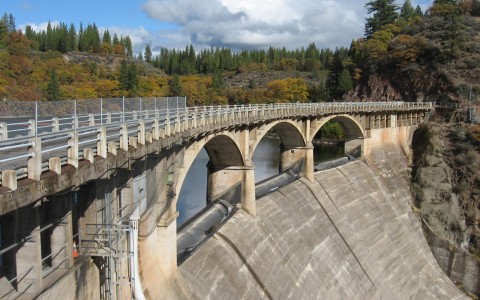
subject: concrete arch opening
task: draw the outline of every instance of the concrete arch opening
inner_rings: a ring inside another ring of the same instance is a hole
[[[297,172],[301,172],[303,168],[303,161],[305,157],[306,142],[302,131],[302,123],[288,120],[280,121],[268,124],[254,130],[254,141],[251,153],[253,162],[256,167],[255,174],[255,181],[257,182],[285,171],[293,168]]]
[[[177,197],[176,205],[179,216],[176,224],[180,226],[215,200],[223,193],[231,189],[235,186],[240,186],[243,178],[243,172],[244,161],[238,145],[233,138],[225,134],[211,136],[192,143],[185,151],[182,167],[176,183]]]
[[[231,133],[213,135],[204,139],[193,142],[185,151],[183,163],[179,177],[176,184],[180,191],[175,205],[179,215],[177,219],[176,254],[177,264],[181,264],[212,232],[226,220],[235,209],[238,202],[242,203],[245,172],[244,160],[240,149]]]
[[[318,120],[315,120],[315,124],[312,128],[310,138],[314,146],[318,147],[325,142],[336,143],[341,146],[343,146],[343,151],[338,151],[336,154],[332,152],[332,159],[336,155],[344,156],[344,154],[351,154],[359,157],[363,156],[365,132],[361,125],[355,119],[348,115],[339,115],[335,116],[332,116]],[[336,151],[335,146],[330,151]]]

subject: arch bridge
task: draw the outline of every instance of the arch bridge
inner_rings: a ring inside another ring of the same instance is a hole
[[[54,116],[39,118],[37,114],[23,123],[0,117],[0,168],[1,174],[0,199],[1,267],[0,280],[1,294],[8,298],[46,296],[59,291],[63,285],[87,286],[105,297],[119,297],[142,292],[141,282],[148,287],[151,278],[164,277],[175,272],[177,265],[177,199],[190,166],[201,149],[205,149],[209,156],[207,200],[213,200],[234,186],[241,187],[239,206],[254,217],[256,213],[253,154],[261,139],[270,131],[275,131],[281,139],[279,170],[283,171],[296,164],[301,164],[301,176],[313,181],[314,168],[312,139],[329,120],[340,121],[346,132],[345,151],[360,147],[363,156],[385,141],[397,143],[408,155],[414,129],[425,121],[433,107],[432,103],[389,102],[385,103],[312,103],[190,107],[178,104],[174,107],[156,105],[145,110],[145,103],[134,110],[125,110],[125,98],[117,104],[118,112],[107,112],[102,104],[97,112],[83,115],[77,112],[78,102],[69,122],[62,122],[66,117]],[[25,134],[14,134],[25,129]],[[109,276],[99,276],[103,272]]]

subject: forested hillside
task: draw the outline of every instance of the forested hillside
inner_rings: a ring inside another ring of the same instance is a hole
[[[480,13],[479,0],[436,0],[425,14],[418,6],[414,8],[409,0],[397,7],[392,0],[375,0],[367,3],[365,7],[370,14],[366,21],[364,37],[353,40],[351,46],[334,49],[319,48],[313,43],[297,49],[276,48],[243,50],[224,48],[195,49],[191,44],[182,49],[161,49],[154,54],[151,50],[159,45],[148,45],[138,54],[133,53],[131,38],[111,34],[108,30],[100,31],[95,24],[79,25],[61,23],[57,25],[48,24],[47,30],[36,32],[28,25],[24,31],[16,28],[15,17],[6,13],[0,21],[0,98],[20,100],[49,100],[110,97],[146,97],[176,95],[186,95],[190,104],[327,101],[343,99],[353,101],[392,100],[415,101],[430,100],[461,101],[480,91],[479,76],[480,47],[478,43],[480,25],[476,18]]]
[[[366,39],[359,39],[353,42],[349,52],[354,65],[352,74],[355,80],[355,88],[344,97],[351,100],[386,100],[463,102],[470,99],[470,90],[474,96],[480,91],[480,71],[479,66],[480,56],[479,39],[480,25],[478,18],[480,11],[480,5],[478,1],[435,0],[432,6],[423,17],[406,7],[408,0],[402,8],[399,17],[393,22],[388,21],[388,13],[378,14],[373,15],[386,23],[369,34]]]
[[[305,49],[290,50],[275,48],[234,52],[228,48],[213,48],[196,51],[191,44],[184,49],[168,49],[162,48],[158,54],[153,54],[149,45],[138,55],[133,54],[130,37],[119,37],[115,34],[111,35],[108,31],[100,32],[95,24],[89,24],[84,28],[81,23],[78,32],[73,24],[67,25],[63,23],[53,26],[49,23],[46,31],[36,32],[28,25],[24,32],[16,28],[14,15],[5,14],[0,21],[0,98],[16,100],[49,100],[112,97],[145,97],[177,95],[187,95],[190,104],[213,104],[288,101],[299,102],[324,100],[328,98],[324,81],[330,68],[339,60],[347,59],[348,48],[331,49],[319,49],[312,43]],[[235,79],[238,74],[253,74],[240,87]],[[344,76],[345,86],[351,87],[351,76]]]

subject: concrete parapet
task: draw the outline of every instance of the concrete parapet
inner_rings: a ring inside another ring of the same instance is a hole
[[[17,189],[17,184],[16,171],[14,170],[5,170],[3,171],[2,172],[2,186],[8,188],[13,191]]]
[[[100,127],[99,130],[99,132],[97,136],[98,141],[97,144],[97,155],[98,155],[103,158],[106,158],[107,156],[107,141],[106,128],[104,127]]]
[[[70,133],[71,137],[68,143],[69,147],[67,153],[67,161],[68,163],[76,168],[78,168],[79,154],[79,136],[77,131]]]
[[[137,137],[129,137],[129,143],[128,141],[129,146],[131,146],[135,148],[139,147],[138,146],[137,140],[138,141]]]
[[[61,173],[61,159],[58,157],[53,157],[49,158],[49,170],[56,173],[60,175]]]
[[[121,125],[120,134],[120,139],[119,148],[123,150],[128,151],[129,140],[128,139],[128,126],[127,124],[123,124]]]
[[[115,142],[108,142],[108,152],[114,155],[117,155],[117,143]]]
[[[31,179],[36,180],[40,180],[40,178],[42,171],[42,160],[41,143],[41,139],[39,138],[34,138],[30,140],[32,144],[33,145],[29,148],[29,152],[31,156],[28,160],[27,163],[27,168],[28,178]]]
[[[139,144],[144,145],[145,145],[146,134],[145,131],[145,123],[144,121],[140,121],[138,124],[138,131],[137,140]]]
[[[93,163],[94,159],[94,150],[91,148],[85,148],[83,151],[83,158],[91,163]]]

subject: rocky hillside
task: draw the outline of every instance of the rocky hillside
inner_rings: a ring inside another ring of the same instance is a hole
[[[472,90],[473,100],[477,101],[476,95],[480,93],[480,19],[464,15],[459,17],[454,39],[449,34],[450,28],[445,24],[446,20],[444,16],[430,15],[416,21],[402,29],[388,43],[386,51],[379,56],[366,59],[360,67],[362,72],[361,77],[353,90],[345,95],[345,99],[357,101],[364,100],[439,101],[462,103],[470,99],[470,90]]]
[[[480,258],[480,125],[431,123],[419,129],[414,137],[414,163],[412,178],[414,186],[415,204],[419,215],[426,223],[434,233]]]

